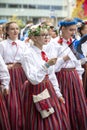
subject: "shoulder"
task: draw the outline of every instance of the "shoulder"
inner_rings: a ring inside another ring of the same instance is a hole
[[[0,42],[0,44],[4,44],[7,43],[7,40],[4,40]]]
[[[24,45],[26,43],[24,41],[18,40],[17,39],[17,43],[21,45]]]
[[[0,42],[0,46],[4,46],[3,47],[7,45],[7,40],[2,40],[4,41]]]
[[[35,53],[34,48],[33,50],[30,46],[30,48],[26,48],[28,49],[24,52],[24,57],[30,57],[28,56],[33,57],[34,53]]]

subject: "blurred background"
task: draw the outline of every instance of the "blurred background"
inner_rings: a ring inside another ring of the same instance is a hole
[[[46,20],[51,21],[56,27],[58,22],[58,21],[68,16],[69,17],[77,17],[82,19],[86,19],[87,17],[87,0],[0,0],[0,23],[4,23],[8,21],[15,20],[16,20],[21,28],[26,24],[32,21],[35,24],[44,20]]]

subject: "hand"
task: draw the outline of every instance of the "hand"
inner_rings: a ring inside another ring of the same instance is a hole
[[[6,88],[2,90],[2,94],[4,95],[8,95],[9,93],[9,89],[6,89]]]
[[[59,97],[59,101],[65,104],[65,99],[63,97]]]
[[[63,57],[64,62],[65,61],[70,60],[70,57],[67,55]]]
[[[3,85],[0,85],[0,90],[3,95],[8,95],[9,93],[9,89],[5,88],[3,88]]]
[[[53,59],[49,59],[47,63],[49,64],[49,66],[55,65],[55,64],[57,60],[57,58],[51,58]]]

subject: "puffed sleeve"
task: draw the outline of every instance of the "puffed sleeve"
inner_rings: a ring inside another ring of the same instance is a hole
[[[76,69],[79,76],[82,81],[82,75],[84,71],[84,68],[82,68],[81,63],[79,60],[75,60]]]
[[[54,72],[54,67],[53,70],[51,74],[50,73],[49,78],[51,82],[53,85],[55,91],[58,96],[58,97],[62,97],[62,95],[60,91],[58,81]]]
[[[34,85],[39,83],[42,82],[42,81],[45,77],[47,73],[47,70],[44,66],[44,64],[37,66],[38,63],[36,63],[37,61],[38,60],[34,59],[33,55],[29,53],[25,53],[27,54],[23,54],[25,55],[22,57],[20,62],[21,62],[23,69],[29,81],[33,84],[34,84]]]
[[[0,76],[1,84],[4,88],[9,89],[9,85],[10,79],[9,73],[7,67],[4,62],[3,58],[2,58],[0,54]]]

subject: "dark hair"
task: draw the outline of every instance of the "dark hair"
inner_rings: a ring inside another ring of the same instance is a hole
[[[87,23],[83,22],[82,23],[80,27],[78,27],[78,32],[80,33],[81,37],[83,36],[82,31],[85,27],[86,24],[87,26]]]
[[[58,29],[54,28],[53,31],[54,32],[55,32],[57,36],[58,34]]]

